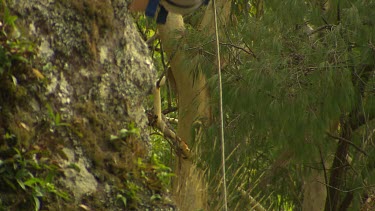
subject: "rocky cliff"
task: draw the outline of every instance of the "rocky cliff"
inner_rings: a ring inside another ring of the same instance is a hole
[[[147,130],[148,124],[144,109],[144,101],[149,94],[156,79],[156,72],[146,46],[137,31],[132,17],[127,10],[127,2],[123,0],[7,0],[2,3],[2,28],[10,27],[12,32],[3,34],[2,45],[6,45],[7,40],[17,43],[26,40],[31,49],[24,51],[22,55],[27,61],[10,60],[10,64],[2,73],[0,90],[0,155],[0,208],[7,210],[29,210],[33,208],[44,210],[85,210],[176,209],[170,203],[154,170],[149,162],[149,138]],[[18,17],[13,27],[9,17]],[[19,171],[28,173],[18,178]],[[22,161],[28,161],[32,164],[22,165]]]

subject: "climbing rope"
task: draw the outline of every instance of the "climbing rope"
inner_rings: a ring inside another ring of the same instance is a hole
[[[226,175],[225,158],[225,154],[224,127],[223,113],[222,86],[221,69],[220,50],[220,46],[218,29],[217,12],[216,4],[216,0],[212,0],[213,9],[214,13],[215,31],[216,39],[216,44],[217,62],[219,90],[219,105],[220,111],[219,109],[220,115],[220,133],[221,145],[222,151],[221,149],[222,157],[222,164],[223,184],[224,204],[224,210],[227,211],[228,209],[227,200],[227,196]]]

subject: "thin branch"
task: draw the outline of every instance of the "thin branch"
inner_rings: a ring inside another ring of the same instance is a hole
[[[250,47],[246,45],[246,46],[248,49],[248,50],[242,47],[235,45],[231,43],[229,43],[219,42],[219,44],[224,46],[228,46],[241,50],[246,53],[254,57],[254,58],[258,58],[257,57],[253,51],[249,48]],[[201,49],[206,45],[211,43],[217,40],[214,39],[212,40],[211,40],[198,46],[188,48],[185,50],[190,50]]]
[[[174,112],[178,110],[178,107],[170,107],[162,111],[163,116],[164,115]]]
[[[249,48],[249,50],[247,50],[244,48],[230,43],[226,43],[220,42],[220,45],[233,47],[234,48],[241,50],[246,53],[254,57],[255,58],[257,58],[254,52]]]
[[[369,45],[370,48],[374,51],[375,51],[375,45],[370,41],[368,45]]]
[[[152,115],[148,115],[150,124],[151,125],[157,128],[163,133],[165,137],[169,139],[174,147],[177,155],[182,155],[183,158],[186,159],[190,158],[191,153],[189,148],[185,141],[184,141],[173,131],[162,117],[161,107],[160,86],[164,85],[165,81],[165,77],[163,77],[155,83],[155,86],[153,91],[154,93],[154,114]]]
[[[367,156],[369,155],[363,150],[359,147],[357,146],[352,142],[342,137],[339,137],[334,135],[329,132],[326,132],[327,135],[332,138],[335,139],[342,141],[346,143],[347,143],[352,146],[357,150]]]
[[[310,36],[325,29],[331,29],[335,26],[334,25],[328,24],[326,25],[322,25],[324,26],[319,27],[316,29],[308,33],[307,35]]]
[[[356,191],[362,189],[372,188],[375,187],[375,185],[364,186],[358,187],[348,190],[343,190],[336,187],[330,185],[323,182],[321,182],[317,180],[317,182],[326,186],[332,189],[334,189],[340,192],[344,193],[348,193]]]
[[[215,41],[215,39],[213,39],[209,41],[205,43],[204,43],[201,45],[193,47],[187,48],[184,50],[191,50],[200,49],[204,47],[204,46],[209,44]]]
[[[152,37],[147,40],[146,43],[148,46],[152,44],[155,40],[159,38],[159,36],[156,32]]]
[[[254,58],[258,60],[258,58],[255,54],[251,49],[249,45],[245,42],[244,41],[244,45],[248,48],[247,49],[253,53],[254,57]]]

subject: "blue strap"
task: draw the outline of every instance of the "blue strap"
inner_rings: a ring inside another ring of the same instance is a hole
[[[168,15],[168,11],[163,7],[165,6],[160,5],[160,9],[158,14],[156,22],[159,24],[165,24],[166,22],[166,20]]]
[[[181,5],[172,1],[173,0],[164,0],[169,4],[179,8],[184,8],[188,9],[197,6],[195,4],[189,5]]]
[[[158,5],[160,0],[149,0],[148,4],[146,8],[145,14],[147,15],[145,16],[152,17],[152,19],[155,15]]]

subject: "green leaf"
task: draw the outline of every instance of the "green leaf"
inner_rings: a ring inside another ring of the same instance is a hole
[[[66,167],[74,169],[75,171],[80,172],[80,169],[78,165],[74,163],[71,163]]]
[[[34,196],[33,199],[34,199],[35,207],[35,211],[39,211],[40,209],[40,201],[38,197]]]
[[[117,200],[121,200],[125,208],[127,205],[127,201],[126,197],[122,196],[124,195],[118,194],[117,194],[116,198]]]
[[[13,182],[8,179],[9,178],[3,177],[3,179],[5,182],[6,183],[14,190],[17,190],[16,186],[12,183]]]
[[[129,133],[129,130],[128,130],[124,128],[120,130],[120,137],[123,138],[127,137]]]
[[[60,126],[71,127],[71,124],[67,123],[60,123],[56,126]],[[79,135],[78,133],[77,135]]]
[[[36,185],[34,184],[43,184],[44,182],[44,181],[38,178],[32,177],[34,178],[31,178],[24,182],[23,184],[27,186],[32,187]]]
[[[20,180],[18,179],[16,180],[20,187],[24,190],[26,190],[25,184]]]
[[[151,199],[151,201],[157,200],[161,200],[162,198],[160,194],[153,194],[150,199]]]
[[[119,137],[114,135],[110,135],[110,141],[114,141],[119,140]]]
[[[56,195],[66,200],[70,200],[69,194],[65,192],[61,191],[58,191],[54,192]]]
[[[12,75],[11,77],[14,85],[17,86],[18,83],[16,77]]]
[[[46,106],[48,113],[49,117],[53,120],[57,119],[56,118],[53,110],[50,104],[46,104]]]
[[[35,186],[33,187],[34,195],[39,197],[43,197],[44,195],[42,191],[43,191],[40,186],[36,185],[38,186]]]

